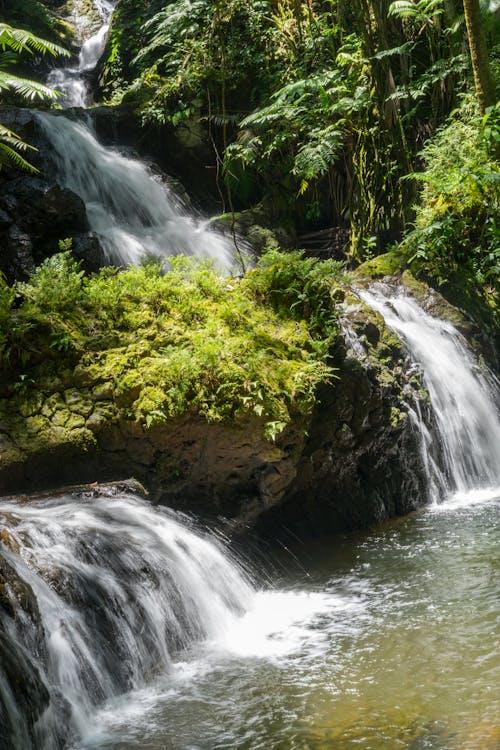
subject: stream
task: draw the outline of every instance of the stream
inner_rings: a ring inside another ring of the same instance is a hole
[[[336,750],[405,748],[409,750],[495,750],[499,743],[500,712],[495,689],[500,679],[498,615],[498,551],[500,540],[500,496],[496,501],[447,504],[360,534],[324,539],[295,549],[295,559],[283,557],[282,564],[287,573],[272,575],[277,589],[256,591],[249,612],[235,623],[233,629],[190,650],[175,666],[172,674],[147,688],[107,704],[97,715],[85,741],[74,748],[111,748],[115,750],[205,750],[241,748],[247,750]]]
[[[402,287],[377,284],[358,294],[380,311],[406,344],[415,367],[421,369],[435,416],[434,435],[415,417],[414,428],[422,431],[421,450],[428,456],[429,483],[442,496],[433,498],[425,510],[360,533],[302,543],[244,565],[220,538],[196,526],[190,519],[121,491],[111,497],[96,489],[77,496],[0,501],[2,527],[0,562],[8,574],[5,595],[13,613],[1,624],[28,687],[41,680],[36,695],[46,695],[44,712],[33,726],[18,701],[15,684],[0,672],[0,707],[15,732],[1,750],[135,750],[232,750],[324,750],[402,748],[409,750],[495,750],[499,744],[500,710],[495,689],[500,682],[498,555],[500,536],[500,487],[498,389],[495,379],[479,365],[456,328],[427,314]],[[444,376],[451,361],[454,378]]]
[[[0,571],[8,583],[1,587],[0,655],[10,653],[17,668],[0,661],[0,750],[430,750],[499,750],[500,709],[496,689],[500,683],[499,573],[500,513],[500,401],[497,381],[477,360],[455,327],[426,313],[403,288],[377,284],[358,293],[401,338],[428,391],[435,424],[432,433],[417,413],[409,411],[425,457],[430,501],[424,510],[366,531],[290,545],[243,562],[224,540],[189,518],[120,490],[111,495],[97,489],[75,495],[0,499]],[[142,163],[99,145],[87,123],[58,115],[42,114],[39,122],[53,142],[59,178],[85,200],[91,224],[114,262],[129,263],[159,252],[192,252],[205,237],[205,253],[230,271],[232,257],[226,240],[178,205]],[[83,47],[78,67],[53,71],[68,106],[88,104],[85,76],[103,49],[112,3],[99,1],[103,26]],[[23,704],[22,686],[38,699],[39,715],[32,715],[37,706]]]

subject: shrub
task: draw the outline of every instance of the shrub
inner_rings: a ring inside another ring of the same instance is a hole
[[[195,413],[210,422],[252,413],[263,419],[268,436],[274,437],[288,422],[294,409],[306,413],[314,406],[316,386],[332,377],[333,372],[328,363],[328,351],[335,337],[335,312],[331,292],[341,273],[341,265],[273,251],[242,279],[228,279],[217,274],[209,262],[180,257],[171,259],[169,273],[164,273],[159,263],[124,270],[104,269],[96,276],[86,277],[67,251],[49,259],[38,269],[28,284],[18,284],[15,290],[21,302],[16,309],[10,309],[12,291],[5,287],[4,315],[11,358],[0,360],[3,373],[9,372],[12,384],[28,367],[35,388],[39,377],[56,377],[61,370],[76,371],[89,383],[111,382],[122,416],[150,427],[184,413]]]

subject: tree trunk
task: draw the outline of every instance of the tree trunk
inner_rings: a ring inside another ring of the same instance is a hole
[[[482,23],[479,0],[463,0],[469,47],[477,97],[481,114],[485,113],[486,108],[495,103],[495,91],[489,65],[486,37]]]

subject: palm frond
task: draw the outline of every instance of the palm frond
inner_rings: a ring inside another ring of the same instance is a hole
[[[0,91],[9,89],[14,91],[28,101],[33,101],[37,99],[55,99],[57,94],[54,90],[38,82],[16,76],[9,72],[0,70]]]

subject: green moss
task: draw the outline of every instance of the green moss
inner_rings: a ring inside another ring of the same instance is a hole
[[[147,429],[183,414],[196,414],[210,422],[236,418],[240,415],[258,415],[268,438],[277,436],[291,419],[292,412],[308,413],[314,404],[317,385],[333,377],[327,356],[336,334],[334,290],[338,288],[341,272],[339,264],[302,258],[300,254],[271,253],[241,279],[228,279],[218,275],[208,264],[184,258],[171,259],[171,270],[165,275],[157,264],[123,271],[106,269],[94,277],[84,277],[68,254],[52,257],[36,272],[30,283],[17,285],[20,305],[10,310],[0,365],[4,379],[19,382],[19,372],[29,369],[30,375],[12,403],[0,402],[0,408],[14,419],[15,442],[29,451],[30,445],[21,435],[36,435],[35,448],[60,445],[99,432],[111,420],[130,420]],[[52,345],[63,334],[72,344],[60,352]],[[59,373],[51,379],[49,371]]]
[[[366,261],[357,268],[354,273],[356,278],[381,278],[385,276],[392,276],[401,272],[405,264],[404,256],[399,252],[395,251],[391,251]]]

